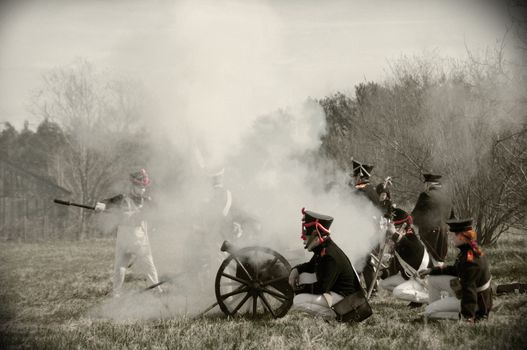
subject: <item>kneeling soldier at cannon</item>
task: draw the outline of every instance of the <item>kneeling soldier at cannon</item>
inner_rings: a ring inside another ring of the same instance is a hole
[[[492,291],[490,285],[491,277],[487,258],[476,242],[477,235],[472,226],[472,219],[465,219],[461,220],[447,220],[453,243],[460,251],[454,266],[435,267],[420,273],[423,275],[430,272],[428,279],[430,299],[430,303],[426,308],[424,314],[426,318],[462,318],[468,322],[473,322],[487,318],[492,307]],[[448,292],[448,296],[441,298],[441,292]]]
[[[309,262],[298,265],[291,270],[289,278],[289,284],[296,289],[296,295],[293,301],[293,307],[326,318],[333,318],[337,316],[333,308],[337,304],[347,296],[359,292],[364,296],[358,277],[348,258],[340,248],[330,238],[330,227],[334,219],[329,216],[302,209],[302,233],[301,237],[304,242],[304,248],[315,253]]]

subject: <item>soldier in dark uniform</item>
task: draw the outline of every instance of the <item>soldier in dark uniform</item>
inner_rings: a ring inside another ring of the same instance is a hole
[[[213,241],[219,244],[225,240],[230,240],[240,238],[242,234],[241,225],[237,222],[234,214],[233,197],[231,191],[224,186],[224,168],[219,169],[221,170],[209,174],[211,185],[211,192],[205,203],[204,212],[200,214],[206,219],[206,229],[207,235],[213,236]]]
[[[376,193],[378,194],[379,202],[379,206],[385,218],[390,219],[392,218],[393,212],[395,205],[392,201],[390,191],[387,184],[391,184],[391,178],[389,177],[385,179],[385,183],[379,183],[376,187]]]
[[[207,235],[215,237],[216,241],[220,243],[224,240],[238,240],[244,237],[256,234],[260,231],[260,224],[253,215],[242,209],[233,197],[232,192],[224,186],[224,167],[222,169],[209,175],[212,187],[210,195],[206,200],[204,208],[205,213],[200,213],[202,218],[205,218],[205,223]]]
[[[294,299],[294,307],[313,313],[320,316],[334,318],[335,314],[330,307],[349,295],[362,289],[356,273],[345,253],[331,240],[329,229],[333,221],[333,217],[302,209],[303,216],[302,223],[302,238],[304,242],[304,248],[315,253],[310,261],[299,265],[293,268],[290,273],[289,280],[290,285],[295,289],[297,294]]]
[[[412,223],[412,217],[406,212],[398,207],[393,210],[393,229],[388,231],[392,233],[391,242],[394,246],[395,256],[395,264],[399,273],[383,279],[380,283],[382,288],[393,292],[393,296],[399,299],[410,301],[410,307],[418,306],[422,303],[428,302],[429,297],[428,292],[425,286],[425,281],[419,278],[417,272],[428,268],[432,266],[429,256],[423,244],[414,230]]]
[[[383,212],[384,210],[381,204],[379,195],[375,187],[370,182],[371,173],[374,166],[361,163],[354,160],[352,162],[353,169],[352,176],[352,183],[356,192],[371,202],[374,206],[376,208]],[[369,290],[372,283],[375,283],[374,290],[376,290],[375,271],[375,263],[371,257],[372,255],[377,257],[380,251],[380,247],[378,244],[366,258],[366,264],[362,271],[362,273],[366,286],[366,290]],[[375,223],[377,226],[382,218],[372,218],[376,221]]]
[[[350,184],[352,184],[355,190],[369,200],[376,207],[380,208],[379,200],[379,196],[374,186],[370,182],[371,173],[374,166],[361,163],[354,160],[352,162],[353,170],[352,175],[352,180]]]
[[[221,168],[208,173],[207,178],[210,182],[211,188],[195,216],[194,234],[187,238],[186,246],[190,249],[199,252],[192,261],[187,261],[190,270],[197,265],[201,266],[202,270],[210,274],[214,273],[225,258],[225,253],[220,251],[220,247],[225,240],[238,246],[243,246],[254,235],[258,233],[261,227],[260,223],[255,218],[240,207],[230,190],[225,185],[224,181],[225,169]]]
[[[487,258],[476,242],[477,235],[472,226],[472,219],[446,221],[451,232],[453,241],[460,251],[455,263],[451,266],[437,267],[422,272],[422,274],[431,273],[428,278],[430,299],[430,304],[426,307],[424,315],[429,318],[462,318],[469,322],[479,321],[487,318],[492,308],[492,290],[490,286],[491,277]],[[441,298],[441,292],[447,292],[448,296]]]
[[[414,224],[418,229],[420,237],[427,248],[436,265],[441,264],[445,259],[448,249],[448,229],[446,224],[446,220],[453,217],[452,205],[450,199],[442,189],[440,181],[442,175],[424,174],[425,191],[420,193],[415,206],[411,214],[414,220]]]

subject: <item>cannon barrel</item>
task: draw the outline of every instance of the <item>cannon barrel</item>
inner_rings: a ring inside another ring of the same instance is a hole
[[[227,240],[225,240],[222,245],[220,249],[223,252],[227,252],[231,254],[236,250],[235,245],[230,242]]]

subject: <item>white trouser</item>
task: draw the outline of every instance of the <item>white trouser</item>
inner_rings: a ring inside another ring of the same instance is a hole
[[[455,293],[450,286],[450,281],[457,277],[449,275],[432,275],[428,277],[428,282],[430,299],[430,304],[425,308],[424,315],[429,318],[444,319],[459,319],[459,313],[461,310],[461,305],[460,300],[455,297]]]
[[[429,299],[428,291],[424,283],[424,281],[420,282],[413,278],[406,280],[399,274],[388,277],[380,282],[380,287],[393,292],[393,296],[396,298],[408,301],[422,303],[427,303]]]
[[[316,316],[328,319],[333,319],[337,316],[334,311],[329,307],[343,300],[343,296],[335,292],[331,292],[325,295],[323,294],[314,294],[304,293],[296,295],[293,300],[293,309],[305,311]],[[307,281],[311,281],[315,282],[316,280],[315,274],[307,273],[302,273],[299,277],[299,282]]]
[[[152,285],[158,283],[158,275],[153,260],[149,243],[148,238],[142,226],[130,227],[132,226],[119,226],[117,234],[116,245],[114,273],[113,284],[113,291],[114,295],[118,295],[122,288],[124,281],[127,268],[132,258],[134,258],[134,266],[146,275],[148,285]]]
[[[388,277],[387,278],[380,281],[379,286],[383,289],[387,290],[391,292],[395,289],[394,288],[403,283],[406,281],[399,273],[396,274]]]

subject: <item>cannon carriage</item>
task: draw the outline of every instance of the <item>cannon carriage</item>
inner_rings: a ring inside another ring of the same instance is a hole
[[[292,305],[294,294],[293,290],[288,283],[288,278],[291,267],[286,258],[277,252],[269,248],[257,246],[251,246],[238,249],[227,241],[222,244],[221,250],[229,254],[221,264],[217,272],[215,280],[215,288],[216,302],[211,308],[218,305],[223,313],[228,316],[248,316],[254,318],[265,316],[276,318],[285,316]]]

